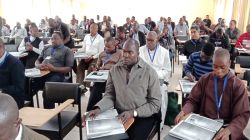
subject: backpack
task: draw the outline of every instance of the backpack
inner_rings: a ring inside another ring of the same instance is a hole
[[[178,94],[175,92],[168,92],[168,103],[166,115],[164,123],[166,125],[174,125],[175,123],[174,121],[176,116],[178,115],[181,109],[181,105],[178,104]]]

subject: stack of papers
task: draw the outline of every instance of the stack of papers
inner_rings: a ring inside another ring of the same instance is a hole
[[[108,77],[108,72],[110,71],[106,70],[101,70],[103,71],[96,71],[92,72],[88,75],[86,76],[85,81],[92,82],[103,82],[107,81]]]
[[[89,57],[89,55],[85,53],[81,52],[77,52],[75,53],[74,54],[74,58],[80,58],[85,59]]]
[[[41,71],[39,69],[35,68],[30,68],[32,69],[25,69],[25,76],[28,77],[40,77],[41,75]]]
[[[97,138],[108,136],[120,134],[124,134],[125,133],[125,129],[122,123],[116,118],[118,114],[117,111],[118,110],[112,109],[101,113],[93,120],[92,120],[89,118],[86,119],[87,137],[88,139],[92,139]]]
[[[190,93],[193,87],[195,86],[196,82],[191,82],[188,80],[179,80],[179,81],[181,88],[182,92],[185,93]]]
[[[213,120],[209,118],[204,117],[197,114],[191,114],[187,119],[181,122],[172,129],[169,131],[169,135],[180,139],[191,140],[212,140],[215,135],[220,129],[223,125],[223,123],[219,121]]]

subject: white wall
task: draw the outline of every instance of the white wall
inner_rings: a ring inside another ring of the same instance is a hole
[[[153,20],[157,22],[160,16],[168,17],[168,16],[172,17],[173,21],[178,22],[179,18],[184,15],[186,16],[190,23],[198,16],[203,18],[207,14],[211,15],[212,18],[214,14],[214,6],[215,8],[214,0],[0,0],[0,15],[6,18],[9,24],[14,25],[18,21],[24,24],[26,18],[30,18],[32,21],[39,22],[41,18],[46,17],[44,16],[53,17],[56,15],[60,16],[64,22],[69,23],[72,14],[74,13],[80,21],[85,14],[90,18],[95,18],[98,13],[101,17],[105,15],[111,16],[113,21],[119,25],[121,25],[124,23],[127,16],[135,16],[138,21],[142,24],[146,17],[151,16]]]

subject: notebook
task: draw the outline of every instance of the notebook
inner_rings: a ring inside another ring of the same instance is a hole
[[[209,118],[201,116],[197,114],[191,114],[186,120],[182,121],[169,131],[169,135],[180,139],[187,140],[212,140],[213,138],[223,125],[223,123],[219,121],[213,120]]]
[[[134,121],[133,119],[128,120],[128,122],[127,123],[123,125],[121,121],[117,118],[118,114],[116,109],[111,109],[101,113],[93,120],[87,117],[86,122],[87,134],[87,138],[90,139],[99,138],[114,135],[125,134],[127,128],[131,126]]]

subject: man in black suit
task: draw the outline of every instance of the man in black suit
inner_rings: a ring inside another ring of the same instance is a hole
[[[130,38],[137,40],[139,42],[140,46],[144,46],[146,43],[146,41],[145,36],[143,32],[139,31],[139,25],[137,21],[135,21],[132,25],[132,29],[130,34]]]

